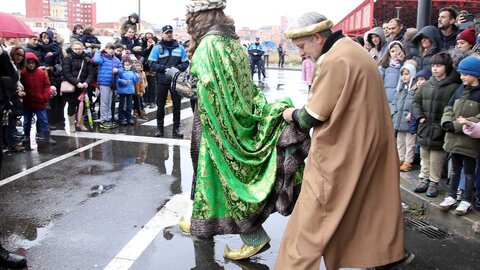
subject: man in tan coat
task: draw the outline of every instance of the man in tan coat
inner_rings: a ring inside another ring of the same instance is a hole
[[[302,109],[289,108],[284,111],[284,118],[288,121],[295,121],[306,131],[313,127],[312,143],[307,160],[301,192],[284,234],[275,268],[288,270],[299,269],[319,269],[322,255],[328,270],[349,267],[368,268],[405,260],[399,180],[398,159],[387,99],[376,63],[364,49],[339,31],[331,33],[332,22],[322,15],[313,12],[303,15],[285,35],[299,48],[300,55],[316,62],[317,68],[309,99]]]

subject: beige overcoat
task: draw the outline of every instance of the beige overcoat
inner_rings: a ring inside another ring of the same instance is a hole
[[[284,234],[275,268],[281,270],[300,270],[319,269],[321,256],[323,256],[328,270],[344,267],[359,267],[363,268],[383,265],[400,260],[404,257],[403,223],[399,186],[399,166],[396,147],[385,90],[376,63],[363,48],[347,37],[338,40],[317,62],[317,70],[310,98],[305,106],[309,114],[324,122],[313,130],[312,142],[306,165],[301,192]]]

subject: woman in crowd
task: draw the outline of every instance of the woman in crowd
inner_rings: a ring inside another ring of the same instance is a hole
[[[386,92],[391,114],[394,113],[392,108],[394,96],[398,85],[400,74],[400,68],[402,67],[405,54],[402,43],[398,41],[392,41],[388,47],[388,51],[383,58],[379,61],[379,70],[384,83],[384,87]]]
[[[367,40],[369,44],[371,44],[372,48],[370,49],[370,53],[377,63],[379,63],[384,56],[388,53],[388,43],[385,36],[383,29],[380,27],[376,27],[371,30],[367,32]]]
[[[84,53],[84,45],[79,41],[74,41],[68,51],[68,55],[63,59],[64,79],[76,87],[72,93],[63,93],[64,98],[68,105],[69,127],[71,132],[75,132],[75,130],[86,131],[88,130],[83,123],[84,121],[83,106],[79,106],[83,103],[87,87],[93,82],[95,74],[94,69],[89,57]],[[77,116],[75,125],[75,115]]]
[[[144,95],[146,105],[150,108],[155,108],[156,100],[156,72],[150,69],[147,63],[148,58],[154,46],[158,41],[157,37],[154,36],[153,31],[154,30],[146,29],[144,37],[142,40],[142,48],[144,61],[143,65],[147,80],[147,86],[145,96]]]
[[[10,106],[11,112],[8,121],[8,125],[5,129],[5,139],[8,151],[13,152],[22,152],[26,149],[22,145],[16,142],[15,137],[17,122],[17,118],[23,115],[23,107],[21,97],[25,95],[24,88],[20,81],[20,75],[21,71],[25,68],[26,63],[25,56],[25,49],[21,46],[14,46],[10,52],[10,57],[13,63],[17,73],[15,78],[17,85],[16,94],[11,97],[10,102]]]
[[[415,36],[412,40],[412,43],[417,45],[416,50],[412,52],[413,60],[415,60],[417,70],[427,69],[431,70],[431,65],[430,61],[431,57],[440,51],[439,43],[440,45],[440,35],[438,29],[434,26],[429,25],[422,28]]]

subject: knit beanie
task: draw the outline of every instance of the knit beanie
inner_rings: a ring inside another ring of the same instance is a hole
[[[456,40],[463,40],[467,42],[472,45],[472,46],[476,44],[475,31],[475,29],[473,28],[469,28],[461,32],[457,35]]]
[[[459,64],[458,68],[458,72],[461,73],[473,76],[480,78],[480,59],[474,56],[469,56],[462,60]]]

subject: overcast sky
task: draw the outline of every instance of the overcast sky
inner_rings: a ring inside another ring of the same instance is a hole
[[[288,0],[228,0],[225,12],[234,18],[237,28],[244,27],[258,28],[262,26],[275,25],[280,25],[279,17],[286,16],[295,18],[306,12],[315,11],[325,15],[335,23],[347,15],[346,14],[365,0],[340,0],[336,1]],[[161,25],[171,23],[174,18],[184,18],[186,0],[96,0],[97,6],[97,22],[103,22],[118,21],[120,17],[128,15],[133,12],[138,12],[138,3],[141,1],[141,10],[140,14],[142,18],[154,24]],[[0,10],[6,12],[19,12],[25,15],[25,0],[0,0]]]

